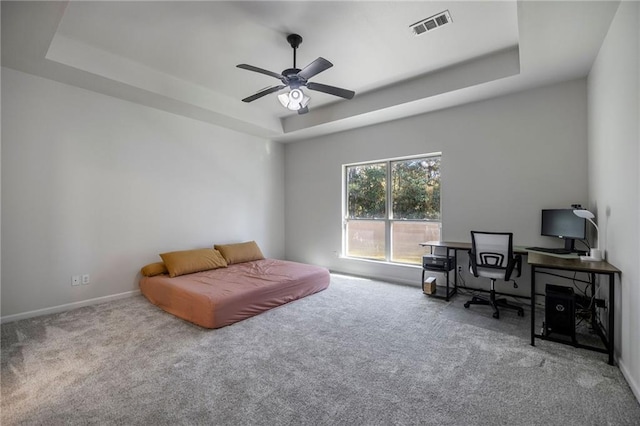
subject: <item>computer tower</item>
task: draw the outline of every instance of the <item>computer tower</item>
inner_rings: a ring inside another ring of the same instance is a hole
[[[556,334],[567,336],[575,343],[576,339],[575,328],[575,298],[573,288],[546,284],[545,293],[545,317],[544,332],[545,336]]]

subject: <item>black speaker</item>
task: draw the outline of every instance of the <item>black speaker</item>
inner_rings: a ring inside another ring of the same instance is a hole
[[[544,333],[546,337],[553,334],[558,334],[570,337],[573,342],[576,342],[575,325],[575,298],[573,288],[546,284],[545,293],[545,318]]]

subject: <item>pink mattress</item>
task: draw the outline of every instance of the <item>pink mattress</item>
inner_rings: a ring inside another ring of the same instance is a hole
[[[152,277],[143,277],[140,282],[140,290],[147,299],[167,312],[206,328],[219,328],[256,315],[270,309],[318,292],[327,288],[330,280],[329,270],[317,266],[272,259],[264,259],[255,261],[230,265],[226,268],[205,271],[171,278],[167,275],[160,275]]]

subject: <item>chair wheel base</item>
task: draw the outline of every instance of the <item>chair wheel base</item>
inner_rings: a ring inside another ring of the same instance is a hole
[[[512,309],[516,311],[518,317],[524,317],[524,311],[521,307],[509,303],[504,299],[496,299],[495,294],[491,294],[489,299],[483,298],[476,296],[469,300],[464,303],[464,308],[467,309],[472,305],[480,305],[489,306],[493,308],[493,318],[498,319],[500,318],[500,313],[499,308]]]

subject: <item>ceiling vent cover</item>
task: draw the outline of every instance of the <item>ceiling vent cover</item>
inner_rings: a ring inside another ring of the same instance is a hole
[[[427,18],[410,25],[410,28],[413,34],[417,36],[436,29],[451,22],[452,22],[450,14],[448,10],[445,11]]]

